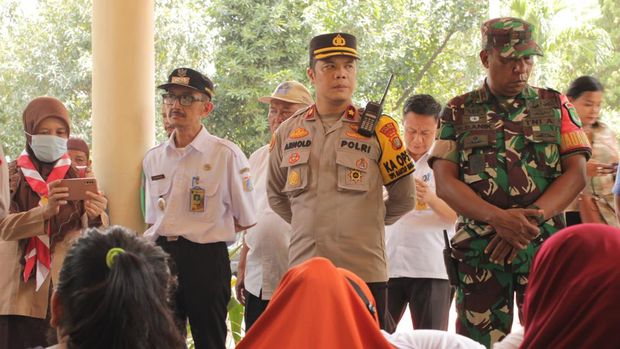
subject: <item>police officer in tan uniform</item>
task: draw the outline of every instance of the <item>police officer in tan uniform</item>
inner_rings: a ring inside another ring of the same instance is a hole
[[[306,72],[316,91],[316,103],[302,110],[282,124],[275,133],[271,143],[269,176],[267,185],[269,204],[275,212],[292,225],[292,233],[289,250],[289,265],[295,266],[312,257],[319,256],[329,258],[336,266],[348,269],[360,276],[369,286],[377,303],[379,317],[383,326],[388,279],[384,246],[384,225],[392,223],[415,206],[415,184],[411,174],[415,168],[400,137],[398,124],[387,116],[381,116],[371,137],[365,137],[358,132],[362,112],[352,104],[352,95],[356,85],[357,61],[356,37],[345,33],[331,33],[314,37],[310,43],[310,66]],[[382,189],[385,184],[389,195],[387,201],[383,202]]]

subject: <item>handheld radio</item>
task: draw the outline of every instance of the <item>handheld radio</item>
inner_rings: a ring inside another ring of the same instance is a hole
[[[372,102],[368,102],[361,117],[360,126],[359,124],[358,133],[366,137],[369,137],[373,135],[375,131],[375,127],[379,119],[382,114],[382,110],[384,102],[390,86],[393,79],[393,74],[391,74],[380,103]]]

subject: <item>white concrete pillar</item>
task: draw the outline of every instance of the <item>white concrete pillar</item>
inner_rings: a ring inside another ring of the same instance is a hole
[[[92,48],[93,62],[92,85],[92,99],[93,165],[100,187],[105,193],[109,201],[111,223],[126,226],[140,233],[144,232],[144,222],[141,215],[139,194],[141,177],[141,162],[145,153],[154,143],[154,35],[154,0],[94,0],[92,22]]]

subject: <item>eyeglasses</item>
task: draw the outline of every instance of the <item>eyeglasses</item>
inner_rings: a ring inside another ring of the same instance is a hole
[[[173,105],[178,98],[180,104],[183,106],[189,106],[193,104],[195,102],[201,102],[206,101],[206,99],[202,99],[195,97],[192,95],[177,95],[168,93],[166,94],[162,94],[163,99],[163,103],[167,105]]]

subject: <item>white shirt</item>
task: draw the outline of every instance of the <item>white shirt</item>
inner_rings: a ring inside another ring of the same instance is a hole
[[[4,218],[9,213],[10,207],[10,194],[8,172],[8,165],[3,152],[2,146],[0,144],[0,219]]]
[[[524,339],[524,327],[520,326],[515,327],[510,333],[499,342],[494,343],[492,349],[519,349]]]
[[[148,151],[143,161],[143,168],[146,180],[146,205],[145,222],[153,225],[144,233],[147,238],[154,240],[159,236],[181,236],[195,243],[210,243],[222,241],[230,242],[235,240],[235,220],[242,226],[250,226],[256,223],[251,176],[247,159],[241,150],[233,143],[210,134],[203,126],[197,136],[181,151],[174,145],[174,137]],[[199,187],[204,190],[204,209],[192,213],[190,196],[193,178],[197,178]]]
[[[388,269],[388,274],[390,278],[404,277],[417,278],[447,279],[447,275],[442,254],[444,247],[443,229],[447,230],[450,239],[454,234],[454,223],[447,223],[427,205],[423,210],[417,207],[403,216],[394,224],[386,227],[386,249]],[[412,174],[417,178],[423,180],[434,193],[436,189],[435,182],[432,170],[428,164],[428,152],[415,162],[416,171]]]
[[[245,236],[245,241],[249,248],[246,261],[245,284],[246,290],[255,296],[261,295],[261,299],[269,300],[284,274],[288,268],[288,250],[291,232],[291,226],[271,209],[268,203],[267,192],[267,182],[269,163],[269,147],[265,145],[254,152],[250,157],[249,161],[255,188],[254,196],[256,200],[257,214],[257,224],[248,230]]]
[[[464,336],[444,331],[434,330],[410,330],[406,331],[398,331],[392,334],[381,331],[385,338],[394,346],[398,349],[485,349],[484,346]]]

